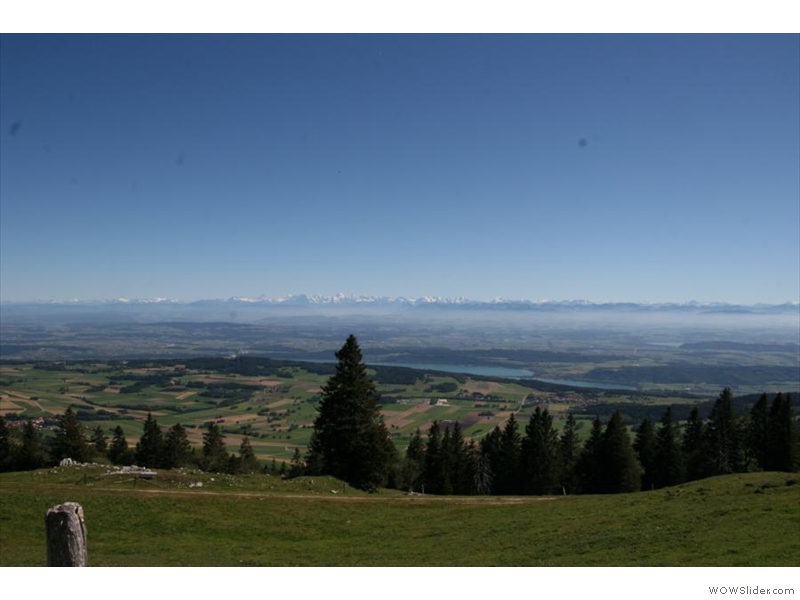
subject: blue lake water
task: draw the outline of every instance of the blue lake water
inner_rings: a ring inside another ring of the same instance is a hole
[[[605,384],[585,381],[554,379],[542,379],[536,378],[534,373],[527,369],[489,366],[469,365],[452,365],[421,363],[371,363],[376,365],[405,367],[415,369],[494,377],[501,377],[522,379],[533,378],[545,383],[584,388],[591,388],[609,390],[636,390],[636,388],[619,384]]]
[[[421,370],[437,371],[493,377],[524,378],[529,378],[534,376],[533,372],[526,369],[502,367],[470,365],[452,365],[436,364],[414,363],[369,363],[375,365],[404,367]]]
[[[583,381],[556,379],[537,379],[540,381],[560,385],[585,388],[592,388],[606,390],[627,390],[634,391],[638,388],[619,384],[606,384]]]
[[[413,369],[490,377],[499,377],[517,379],[528,379],[532,378],[542,382],[574,387],[610,390],[635,390],[638,388],[617,384],[605,384],[585,381],[554,379],[540,379],[535,377],[535,373],[527,369],[479,365],[455,365],[424,363],[397,363],[375,362],[368,361],[367,365],[383,366],[404,367]],[[335,361],[323,360],[309,360],[305,362],[316,362],[331,363]]]

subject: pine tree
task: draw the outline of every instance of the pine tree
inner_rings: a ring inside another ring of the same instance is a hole
[[[797,433],[790,393],[785,396],[779,392],[771,404],[768,420],[768,431],[765,455],[765,469],[772,471],[794,471],[796,467],[796,439]]]
[[[521,439],[514,414],[512,413],[501,432],[497,465],[495,472],[496,493],[510,495],[520,493],[520,469]]]
[[[577,489],[576,467],[579,455],[579,444],[577,432],[577,424],[573,414],[570,412],[567,417],[563,431],[559,439],[559,448],[558,457],[560,468],[560,484],[564,493],[574,493]]]
[[[403,463],[401,475],[402,483],[402,488],[408,491],[417,491],[421,488],[424,469],[425,446],[422,440],[419,429],[417,429],[410,441],[406,451],[405,459]]]
[[[750,412],[746,433],[746,443],[748,458],[752,460],[758,468],[765,469],[767,442],[769,427],[769,406],[767,394],[763,393],[759,399],[753,406]]]
[[[470,493],[474,495],[487,495],[491,493],[493,488],[493,474],[490,460],[487,453],[484,450],[484,446],[477,447],[472,441],[468,447],[468,454],[470,457],[471,470],[472,478],[471,482]]]
[[[94,429],[90,440],[95,453],[100,456],[106,456],[108,449],[108,444],[107,439],[103,431],[101,426],[97,425]]]
[[[684,469],[683,454],[681,448],[678,429],[672,417],[672,408],[668,407],[661,419],[655,442],[655,454],[653,474],[653,485],[658,488],[676,485],[684,482]]]
[[[447,468],[450,475],[450,479],[452,483],[452,493],[460,495],[465,495],[469,494],[471,481],[471,474],[469,470],[470,462],[467,453],[467,447],[460,424],[457,420],[450,429],[451,435],[451,445],[452,451]]]
[[[368,377],[356,337],[351,334],[336,355],[337,361],[336,372],[323,387],[322,396],[309,448],[308,462],[315,471],[342,479],[355,487],[367,490],[374,490],[385,483],[396,461],[396,451],[380,415],[377,390],[372,380]]]
[[[56,432],[53,445],[52,458],[56,461],[66,458],[70,458],[75,461],[80,463],[87,462],[90,458],[90,450],[84,435],[84,430],[71,407],[68,407],[64,414],[58,418],[58,428]]]
[[[631,444],[628,432],[622,420],[620,413],[616,411],[609,421],[603,436],[601,457],[603,457],[601,468],[603,476],[601,491],[607,493],[618,493],[639,491],[641,487],[641,467],[637,460]]]
[[[132,465],[134,458],[133,454],[129,448],[122,428],[118,425],[114,430],[112,440],[108,452],[108,457],[112,464],[119,465]]]
[[[243,473],[248,474],[259,472],[260,468],[258,461],[255,456],[252,446],[248,437],[246,435],[241,442],[239,451],[238,470]],[[297,461],[298,464],[302,462],[299,453],[299,449],[295,447],[295,454],[298,460]],[[295,465],[295,460],[293,460],[293,468]]]
[[[480,460],[477,466],[478,470],[477,477],[479,477],[482,485],[489,481],[489,485],[488,491],[480,492],[482,494],[498,494],[497,480],[500,458],[500,449],[502,433],[499,427],[495,426],[490,433],[485,436],[480,440],[479,449]]]
[[[601,469],[604,458],[602,454],[603,450],[603,435],[602,424],[599,417],[596,417],[592,424],[590,434],[583,447],[576,466],[578,485],[581,493],[588,494],[595,494],[602,492],[602,474]]]
[[[721,393],[713,406],[706,432],[706,454],[711,475],[719,475],[733,473],[741,470],[741,450],[739,424],[734,413],[731,389],[726,387]]]
[[[444,495],[452,495],[453,491],[452,474],[452,467],[455,460],[455,454],[453,444],[452,435],[449,427],[445,427],[441,445],[442,467],[442,475],[440,493]]]
[[[641,490],[651,490],[654,486],[654,475],[656,448],[656,439],[654,426],[650,419],[644,418],[639,427],[634,442],[634,449],[643,470],[641,481]]]
[[[194,457],[194,453],[188,438],[186,430],[180,423],[176,423],[168,431],[164,441],[163,462],[163,468],[170,469],[184,467],[192,463]]]
[[[218,426],[213,422],[209,422],[207,432],[203,434],[203,455],[202,466],[205,471],[216,472],[225,472],[229,470],[229,456],[224,441],[225,436],[223,436]]]
[[[559,465],[558,461],[559,445],[558,435],[553,426],[552,418],[547,410],[537,406],[529,420],[525,430],[525,435],[521,442],[521,449],[522,493],[535,495],[552,494],[556,489],[559,483]]]
[[[682,451],[686,472],[686,479],[690,481],[696,480],[706,476],[708,470],[706,464],[704,453],[705,427],[699,416],[698,408],[694,406],[684,426],[682,441]]]
[[[434,421],[429,429],[425,447],[424,470],[423,481],[425,493],[436,494],[441,494],[444,487],[445,471],[444,457],[443,455],[441,430],[437,421]]]
[[[292,458],[288,475],[289,478],[293,478],[298,477],[303,475],[305,471],[305,467],[303,459],[299,448],[296,447]]]
[[[139,466],[151,468],[161,468],[164,462],[164,441],[162,432],[155,418],[149,411],[143,426],[143,432],[136,446],[135,453],[135,460]]]
[[[47,455],[39,433],[36,429],[33,421],[27,420],[23,428],[21,442],[13,459],[14,470],[34,470],[45,466],[47,461]]]

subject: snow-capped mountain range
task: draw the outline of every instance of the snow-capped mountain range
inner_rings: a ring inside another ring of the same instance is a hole
[[[315,294],[304,294],[275,297],[261,296],[255,297],[235,296],[223,299],[179,300],[161,297],[144,299],[121,298],[104,300],[91,300],[12,302],[2,301],[4,307],[35,306],[77,306],[93,307],[106,306],[204,306],[279,307],[361,307],[365,308],[374,307],[420,307],[447,308],[543,310],[568,309],[606,309],[672,311],[677,310],[729,312],[797,312],[800,308],[800,303],[795,301],[781,304],[761,304],[746,305],[721,302],[703,302],[691,301],[680,303],[614,302],[595,302],[587,300],[536,300],[496,298],[491,300],[473,300],[462,297],[450,298],[434,296],[402,297],[352,295],[340,293],[330,296]]]

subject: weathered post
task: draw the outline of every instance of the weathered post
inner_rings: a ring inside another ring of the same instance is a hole
[[[87,555],[86,532],[83,510],[79,504],[68,502],[49,508],[45,517],[47,541],[47,567],[82,567],[87,565]]]

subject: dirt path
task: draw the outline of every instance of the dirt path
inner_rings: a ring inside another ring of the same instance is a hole
[[[503,505],[519,505],[537,502],[557,500],[559,496],[533,497],[511,497],[453,496],[428,496],[422,495],[381,497],[383,496],[348,496],[344,494],[322,494],[318,495],[304,494],[250,492],[228,492],[189,490],[159,489],[144,489],[140,488],[135,489],[129,488],[122,489],[116,488],[95,488],[97,492],[143,495],[159,495],[176,498],[189,497],[213,497],[246,498],[262,500],[277,499],[296,499],[300,501],[368,502],[431,503],[443,503],[490,506]],[[54,488],[54,490],[63,491],[63,487]]]

